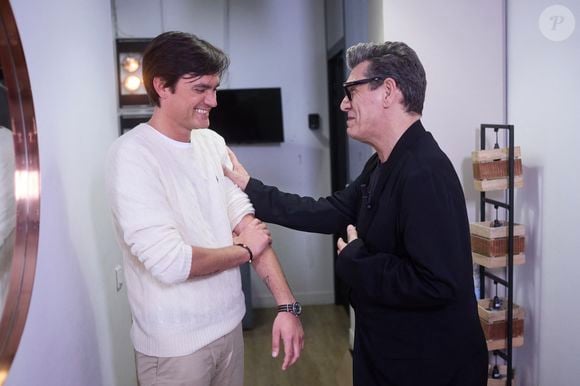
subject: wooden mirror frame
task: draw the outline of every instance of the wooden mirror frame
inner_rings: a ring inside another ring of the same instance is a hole
[[[14,246],[5,307],[0,312],[0,386],[5,381],[17,350],[25,324],[31,297],[36,264],[39,235],[40,197],[40,182],[37,134],[31,88],[23,50],[12,9],[8,0],[0,0],[0,59],[8,94],[8,101],[14,142],[15,160],[15,180],[16,222]]]

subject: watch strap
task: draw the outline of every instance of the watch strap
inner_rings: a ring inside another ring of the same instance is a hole
[[[302,312],[302,307],[300,303],[298,302],[294,302],[296,303],[278,305],[277,307],[277,311],[280,312],[288,312],[296,316],[300,316]]]

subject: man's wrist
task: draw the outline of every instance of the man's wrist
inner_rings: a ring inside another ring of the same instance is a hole
[[[288,304],[282,304],[277,306],[277,311],[278,313],[283,312],[288,312],[298,317],[302,314],[302,307],[300,303],[296,301],[295,302]]]
[[[247,261],[248,263],[252,263],[253,259],[253,253],[249,247],[245,244],[241,243],[235,243],[234,245],[245,249],[247,252],[249,256],[249,258]]]

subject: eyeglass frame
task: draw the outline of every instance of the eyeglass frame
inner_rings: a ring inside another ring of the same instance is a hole
[[[352,94],[349,88],[353,86],[370,83],[372,82],[381,81],[385,80],[388,77],[374,77],[370,78],[366,78],[353,81],[349,82],[345,82],[342,84],[344,91],[345,95],[349,101],[352,101]]]

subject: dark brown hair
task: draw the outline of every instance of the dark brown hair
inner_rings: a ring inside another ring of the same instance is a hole
[[[161,34],[154,38],[145,50],[143,58],[143,78],[145,87],[151,103],[159,107],[159,96],[153,86],[153,78],[158,77],[164,80],[165,85],[174,91],[176,83],[185,75],[194,76],[215,75],[222,76],[229,66],[229,59],[225,53],[216,47],[192,34],[172,31]]]

